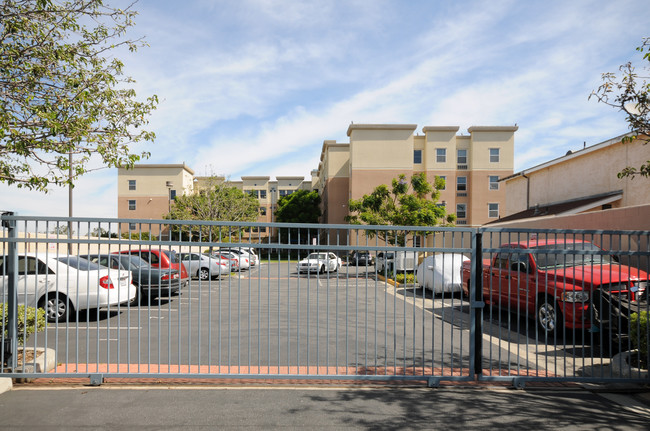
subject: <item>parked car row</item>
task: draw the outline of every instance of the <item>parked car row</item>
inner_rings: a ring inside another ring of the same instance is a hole
[[[18,289],[17,294],[18,304],[34,306],[45,309],[47,320],[51,322],[63,322],[68,320],[76,311],[114,306],[131,302],[136,298],[138,288],[133,283],[131,273],[106,267],[77,256],[49,256],[45,254],[23,254],[18,257]],[[8,290],[8,280],[6,264],[6,256],[0,256],[0,284],[6,296]]]

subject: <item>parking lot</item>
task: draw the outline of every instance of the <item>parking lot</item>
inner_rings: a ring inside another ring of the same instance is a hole
[[[256,375],[364,375],[373,374],[470,376],[469,350],[472,335],[469,302],[460,295],[436,296],[415,286],[395,286],[379,277],[374,266],[344,266],[338,271],[321,274],[296,272],[296,262],[266,262],[251,269],[208,281],[194,280],[177,295],[168,298],[150,299],[146,302],[80,314],[78,321],[65,324],[50,324],[47,330],[36,335],[36,344],[56,350],[57,373],[93,372],[203,374]],[[583,340],[548,343],[538,338],[534,323],[506,311],[487,308],[483,320],[483,368],[487,375],[528,374],[561,376],[578,371],[584,373],[602,372],[602,364],[609,360]]]

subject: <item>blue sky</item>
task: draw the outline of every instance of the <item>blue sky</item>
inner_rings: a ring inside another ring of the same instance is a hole
[[[464,134],[469,126],[518,125],[520,130],[515,134],[515,172],[560,156],[569,150],[599,143],[628,131],[623,114],[588,97],[600,83],[602,72],[616,72],[620,64],[641,58],[635,49],[650,32],[645,18],[648,8],[647,0],[598,1],[563,0],[419,1],[388,0],[356,1],[186,0],[182,1],[140,0],[134,7],[140,13],[128,34],[132,38],[144,36],[150,46],[133,54],[120,54],[141,98],[157,93],[161,101],[148,126],[158,137],[148,149],[152,155],[145,163],[186,163],[199,175],[220,174],[236,180],[243,175],[308,175],[317,167],[323,140],[349,141],[346,133],[349,123],[406,123],[424,126],[459,126]],[[81,178],[74,190],[74,216],[117,217],[116,169],[104,169]],[[54,189],[46,195],[0,185],[4,210],[13,210],[23,215],[68,216],[67,189]],[[110,5],[124,7],[131,1],[109,0]]]

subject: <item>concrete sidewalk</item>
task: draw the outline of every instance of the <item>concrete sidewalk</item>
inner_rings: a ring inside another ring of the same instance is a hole
[[[268,429],[492,429],[558,429],[583,430],[600,429],[631,430],[648,429],[650,422],[650,389],[637,387],[542,387],[519,390],[495,386],[476,387],[466,386],[430,388],[382,387],[284,386],[212,386],[200,385],[167,387],[163,384],[132,386],[106,384],[96,387],[77,385],[42,385],[16,384],[12,390],[0,395],[0,429],[25,430],[43,429],[54,430],[82,429],[141,430]]]

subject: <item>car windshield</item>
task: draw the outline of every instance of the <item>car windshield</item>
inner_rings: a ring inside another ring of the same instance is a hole
[[[325,253],[313,253],[308,256],[308,259],[312,259],[317,260],[315,259],[322,260],[326,260],[327,258],[327,254]]]
[[[585,254],[578,254],[582,251],[603,251],[593,244],[587,242],[567,243],[551,244],[530,248],[533,250],[547,250],[550,252],[533,254],[533,257],[537,264],[538,268],[542,270],[555,268],[570,267],[589,265],[598,265],[617,264],[612,256],[605,255]],[[557,253],[556,250],[566,250],[566,253]]]
[[[56,259],[63,263],[79,270],[85,271],[94,270],[98,270],[102,268],[102,266],[96,263],[91,262],[83,258],[75,256],[64,256]]]

